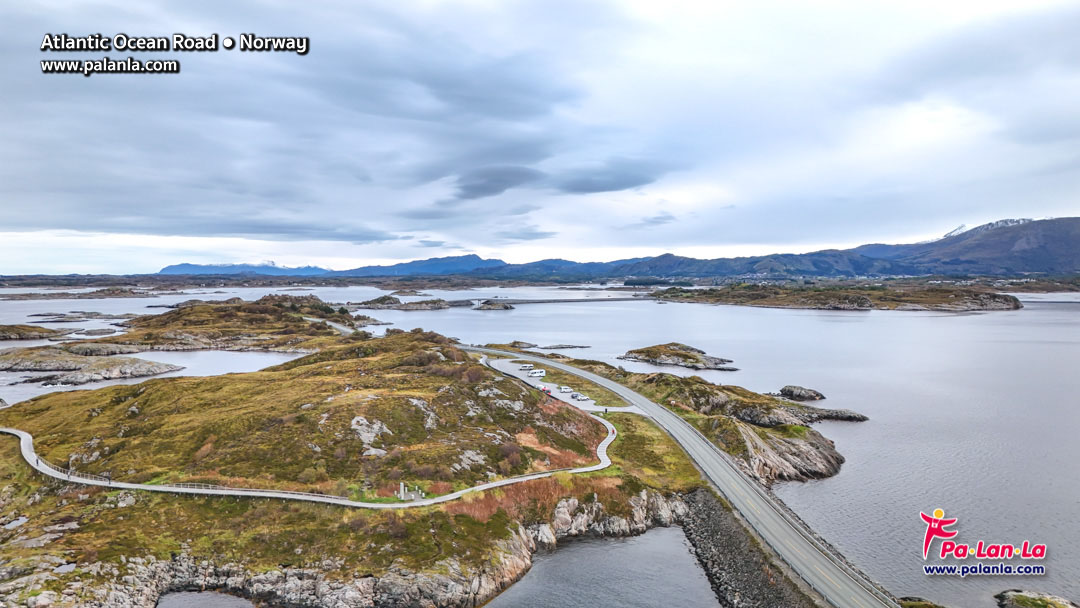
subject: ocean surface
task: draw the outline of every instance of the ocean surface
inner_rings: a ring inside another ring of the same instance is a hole
[[[641,372],[659,368],[615,359],[628,349],[676,340],[734,360],[739,372],[696,371],[711,381],[741,385],[756,391],[774,391],[789,383],[817,389],[828,397],[822,406],[854,409],[870,416],[868,423],[822,423],[817,426],[848,459],[840,474],[825,481],[779,484],[775,492],[848,557],[896,595],[918,595],[954,606],[993,607],[992,594],[1011,588],[1039,589],[1080,600],[1080,486],[1077,481],[1080,444],[1075,438],[1080,419],[1080,298],[1075,294],[1024,295],[1024,310],[986,313],[949,313],[877,311],[837,312],[643,302],[595,302],[522,305],[511,311],[475,311],[462,308],[434,311],[367,311],[403,330],[421,326],[475,344],[524,340],[542,345],[559,343],[589,345],[588,349],[563,351],[570,356],[600,360]],[[941,578],[922,574],[921,540],[925,527],[918,514],[938,508],[957,518],[960,542],[1046,542],[1046,576]],[[148,307],[190,299],[254,298],[277,289],[208,289],[147,299],[0,301],[0,323],[32,323],[27,314],[46,311],[162,312]],[[449,299],[493,297],[530,298],[621,297],[627,293],[546,288],[510,288],[428,293]],[[355,287],[286,292],[317,295],[332,302],[359,301],[386,293],[375,288]],[[615,582],[590,603],[594,606],[620,608],[630,601]],[[613,557],[605,564],[602,550],[592,560],[612,571],[650,565]],[[514,589],[528,588],[531,572]],[[696,373],[678,368],[663,368],[670,373]],[[558,551],[549,560],[556,564],[565,553]],[[701,575],[699,570],[685,569],[687,577]]]

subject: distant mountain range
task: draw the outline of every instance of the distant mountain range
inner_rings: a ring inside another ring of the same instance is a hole
[[[182,263],[164,267],[156,274],[163,275],[231,275],[244,274],[278,276],[309,276],[320,275],[332,272],[327,269],[313,266],[306,266],[294,268],[280,267],[272,263],[254,264],[200,264]]]
[[[1018,219],[997,221],[970,229],[962,227],[937,240],[914,244],[869,244],[846,250],[827,250],[803,254],[778,254],[737,258],[699,259],[668,254],[652,257],[582,263],[559,259],[550,259],[522,264],[508,264],[501,260],[469,255],[435,258],[385,266],[369,266],[341,271],[313,267],[285,268],[270,264],[253,265],[247,264],[211,265],[179,264],[164,268],[159,274],[247,274],[300,276],[356,277],[461,275],[479,278],[533,280],[576,280],[623,277],[726,277],[749,276],[772,277],[832,277],[951,274],[1013,275],[1030,273],[1061,274],[1080,274],[1080,217],[1041,220]]]

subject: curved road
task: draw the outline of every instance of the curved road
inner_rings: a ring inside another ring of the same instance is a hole
[[[668,432],[684,449],[710,482],[722,492],[730,503],[785,562],[832,605],[841,608],[898,607],[894,601],[879,591],[821,544],[797,521],[788,515],[757,483],[746,476],[710,441],[678,415],[622,385],[595,374],[557,361],[521,353],[460,345],[463,350],[533,361],[579,376],[610,390],[638,408]],[[550,471],[496,481],[442,496],[403,503],[367,503],[334,496],[300,492],[231,488],[194,484],[154,485],[117,482],[98,477],[84,476],[56,469],[39,459],[34,450],[32,436],[24,431],[0,427],[0,432],[19,437],[22,456],[34,468],[43,474],[65,481],[124,489],[189,494],[296,500],[345,506],[378,509],[403,509],[452,501],[468,493],[551,476],[558,471]],[[615,428],[606,420],[596,417],[608,430],[608,435],[597,448],[600,464],[569,470],[573,474],[605,469],[611,462],[605,451],[615,437]],[[338,324],[326,322],[344,335],[354,330]]]
[[[598,464],[571,469],[562,469],[529,474],[486,483],[445,495],[399,503],[385,503],[354,501],[337,496],[306,492],[236,488],[203,484],[164,484],[158,485],[121,482],[90,474],[74,473],[56,467],[39,458],[34,449],[32,434],[14,428],[0,427],[0,433],[19,437],[21,455],[28,464],[43,475],[74,483],[112,488],[180,494],[295,500],[358,508],[381,509],[402,509],[433,505],[453,501],[471,492],[480,491],[547,477],[563,471],[573,474],[586,473],[604,469],[612,465],[607,450],[616,437],[617,431],[611,423],[597,415],[592,417],[604,425],[608,432],[607,436],[597,447]],[[354,330],[343,325],[319,319],[304,317],[311,322],[323,321],[344,335],[352,334]],[[13,404],[0,409],[11,408]]]
[[[612,464],[606,450],[616,437],[616,429],[609,421],[593,416],[607,428],[609,434],[597,447],[598,464],[572,469],[553,470],[514,477],[483,484],[449,494],[406,502],[386,503],[355,501],[336,496],[305,492],[258,489],[236,488],[203,484],[166,484],[156,485],[121,482],[90,474],[74,473],[57,468],[40,459],[34,450],[32,437],[28,432],[0,426],[0,433],[13,435],[19,438],[21,455],[29,465],[42,474],[61,480],[80,484],[122,489],[182,494],[260,498],[271,498],[321,503],[357,508],[380,509],[401,509],[428,506],[455,500],[470,492],[486,490],[527,481],[549,477],[563,471],[573,474],[592,472],[604,469]]]
[[[832,605],[841,608],[897,607],[896,602],[878,590],[815,539],[803,525],[787,514],[759,484],[742,473],[729,458],[710,441],[678,415],[624,386],[601,376],[561,362],[522,353],[461,345],[461,349],[487,355],[494,355],[532,361],[576,375],[610,390],[638,408],[670,434],[684,449],[713,485],[721,491],[730,503],[785,562]]]

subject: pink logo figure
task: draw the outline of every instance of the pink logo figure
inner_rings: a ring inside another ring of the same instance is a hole
[[[924,560],[927,558],[930,545],[934,538],[948,539],[957,536],[958,532],[943,529],[958,522],[956,518],[950,519],[944,519],[944,511],[939,508],[934,510],[932,517],[920,512],[921,519],[926,522],[927,526],[924,538],[924,544],[923,548]]]

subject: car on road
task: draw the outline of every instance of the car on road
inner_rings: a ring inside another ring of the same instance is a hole
[[[552,394],[552,390],[548,387],[543,387],[539,390],[544,393],[550,396]]]
[[[580,394],[581,393],[574,392],[569,395],[569,397],[572,399],[576,400]]]
[[[574,392],[572,388],[568,386],[560,386],[559,388],[559,392],[562,393],[569,393]]]
[[[531,370],[534,368],[534,364],[528,363],[520,365],[519,370]]]
[[[546,370],[540,369],[535,369],[528,372],[528,377],[544,377],[546,374]]]
[[[591,399],[588,396],[584,394],[578,393],[576,397],[574,397],[575,400],[582,401],[587,401]]]

